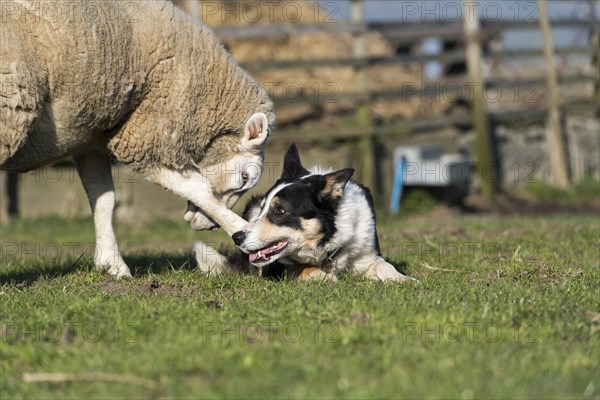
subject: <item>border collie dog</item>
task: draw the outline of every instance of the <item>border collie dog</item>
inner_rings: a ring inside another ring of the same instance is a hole
[[[200,241],[194,247],[199,267],[204,272],[212,273],[262,271],[303,279],[323,279],[336,280],[336,275],[344,273],[359,273],[381,281],[404,281],[413,279],[399,273],[394,266],[384,260],[381,254],[377,236],[375,213],[372,198],[368,189],[351,180],[354,169],[344,169],[334,172],[321,170],[317,165],[309,170],[303,167],[296,147],[293,143],[285,155],[282,176],[265,195],[252,198],[247,205],[243,218],[250,222],[241,230],[233,234],[232,239],[243,253],[226,257]]]

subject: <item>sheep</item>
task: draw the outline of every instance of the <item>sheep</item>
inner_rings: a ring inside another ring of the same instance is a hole
[[[247,223],[230,209],[244,192],[256,184],[262,173],[265,146],[275,123],[274,107],[266,91],[233,61],[209,28],[197,22],[166,0],[156,0],[131,2],[74,0],[54,1],[3,0],[1,4],[0,45],[0,169],[12,172],[25,172],[69,156],[73,158],[92,210],[96,237],[95,265],[118,277],[131,277],[130,270],[121,257],[113,230],[112,217],[115,201],[114,185],[110,167],[110,156],[142,173],[146,178],[187,200],[189,205],[185,218],[196,229],[210,229],[219,225],[230,235]]]

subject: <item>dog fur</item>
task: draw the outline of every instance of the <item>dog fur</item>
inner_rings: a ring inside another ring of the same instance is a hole
[[[247,204],[243,218],[250,222],[240,231],[231,236],[244,254],[227,257],[202,242],[197,242],[194,248],[200,269],[207,273],[250,272],[264,271],[268,274],[283,275],[299,279],[321,279],[336,280],[337,275],[345,273],[357,273],[382,281],[403,281],[412,279],[400,273],[382,257],[377,236],[375,215],[372,198],[368,189],[350,179],[353,173],[353,169],[344,169],[333,172],[314,167],[308,170],[302,166],[296,146],[292,144],[285,156],[282,176],[264,196],[255,197]]]

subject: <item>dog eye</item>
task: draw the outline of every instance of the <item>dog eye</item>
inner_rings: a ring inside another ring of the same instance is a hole
[[[246,184],[247,183],[249,179],[249,175],[247,171],[243,171],[241,175],[242,177],[243,184]]]
[[[283,207],[279,206],[278,205],[275,209],[275,214],[278,215],[282,215],[286,213],[286,211]]]

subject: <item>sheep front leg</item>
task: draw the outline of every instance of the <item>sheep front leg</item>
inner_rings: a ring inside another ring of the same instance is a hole
[[[204,213],[224,229],[226,233],[230,236],[242,229],[247,223],[246,221],[228,208],[214,193],[214,189],[208,179],[198,171],[190,170],[184,170],[180,171],[166,168],[163,168],[149,175],[149,179],[166,189],[198,206]]]
[[[109,156],[96,153],[88,153],[74,158],[78,173],[88,198],[93,214],[95,229],[96,243],[94,260],[97,268],[105,270],[110,274],[120,278],[131,278],[130,270],[124,261],[120,253],[114,232],[112,222],[113,211],[115,206],[115,193]]]

